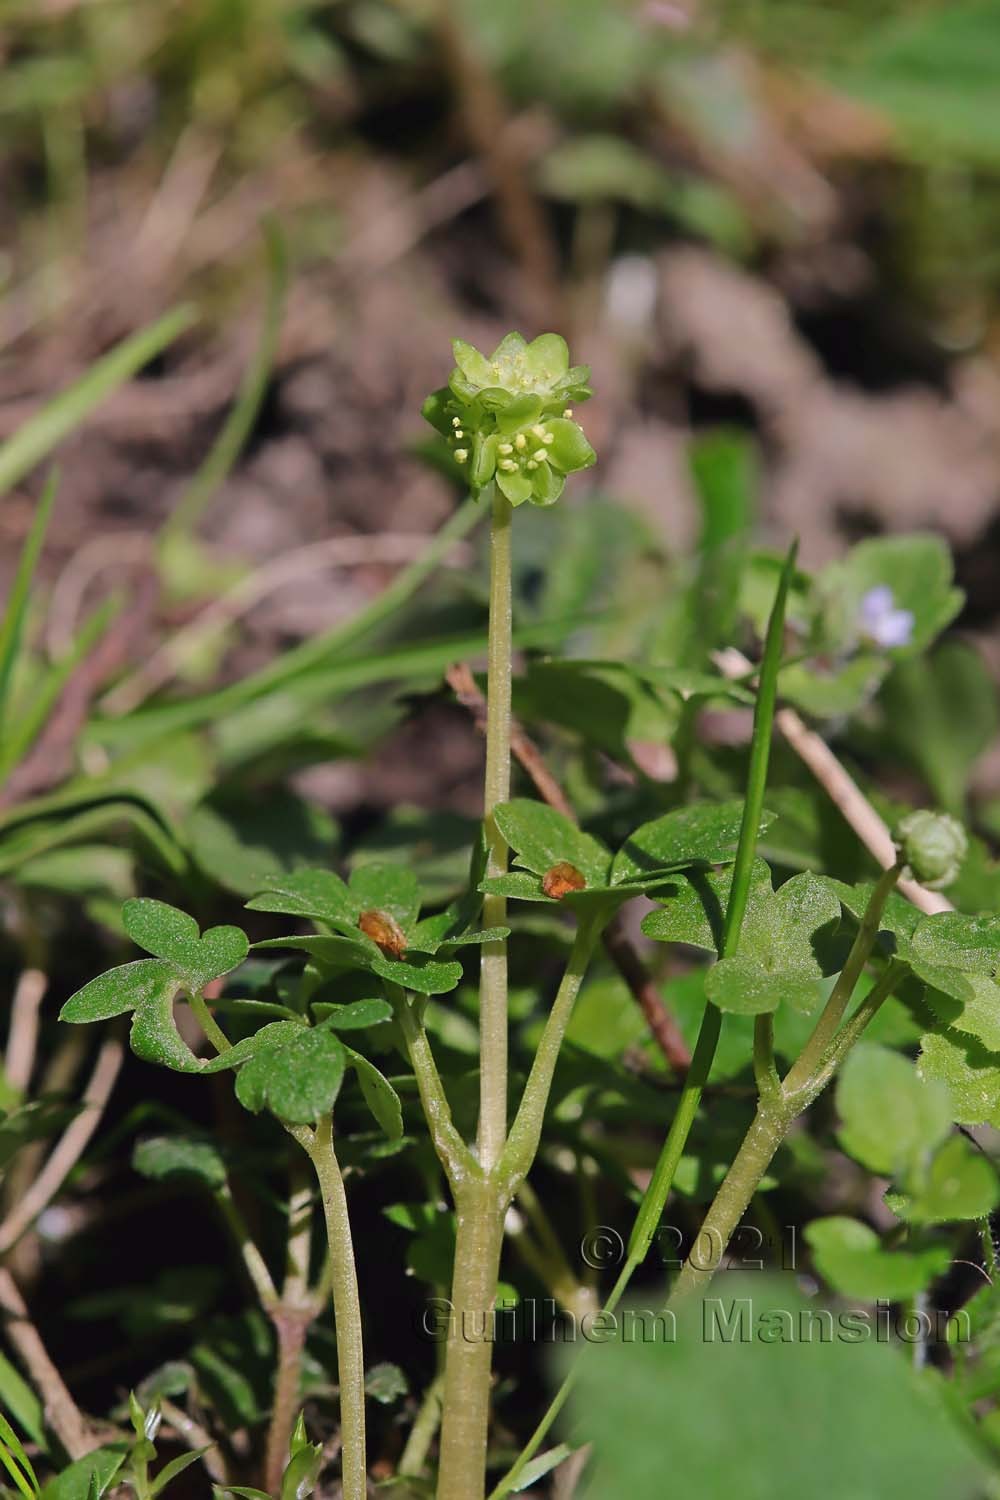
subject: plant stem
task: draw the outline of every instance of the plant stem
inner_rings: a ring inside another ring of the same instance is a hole
[[[304,1160],[297,1155],[291,1164],[286,1253],[286,1269],[280,1299],[268,1310],[277,1340],[278,1357],[265,1459],[265,1488],[272,1496],[279,1491],[284,1470],[289,1458],[289,1445],[300,1402],[302,1360],[309,1329],[319,1310],[318,1300],[308,1287],[312,1240],[312,1207],[313,1191]]]
[[[440,1424],[444,1383],[443,1371],[437,1374],[427,1389],[416,1418],[411,1429],[397,1468],[399,1476],[416,1477],[422,1472],[431,1444]]]
[[[814,1030],[799,1057],[787,1075],[784,1084],[786,1093],[793,1093],[811,1076],[833,1040],[857,983],[870,955],[879,930],[880,921],[888,897],[900,878],[902,867],[898,862],[882,874],[873,891],[846,961]]]
[[[774,1051],[774,1022],[773,1013],[759,1015],[755,1018],[753,1044],[753,1064],[755,1080],[760,1098],[766,1098],[780,1094],[781,1082],[777,1070]]]
[[[365,1377],[361,1312],[351,1230],[343,1179],[334,1149],[331,1117],[328,1113],[319,1120],[307,1146],[319,1184],[328,1240],[339,1368],[343,1500],[366,1500],[367,1491],[365,1428]],[[291,1132],[299,1138],[299,1131],[294,1126]]]
[[[722,1014],[713,1004],[707,1003],[692,1058],[670,1128],[635,1220],[628,1244],[628,1259],[636,1265],[643,1261],[656,1232],[708,1078],[721,1030]]]
[[[406,1043],[408,1055],[415,1074],[423,1110],[434,1147],[453,1191],[457,1191],[468,1176],[482,1175],[479,1165],[453,1124],[450,1106],[433,1055],[425,1029],[414,1012],[404,992],[397,987],[394,991],[395,1013]]]
[[[490,609],[488,647],[488,695],[484,797],[484,825],[487,848],[487,877],[501,877],[507,870],[507,845],[493,818],[496,806],[510,798],[510,768],[512,617],[511,549],[512,507],[498,489],[494,489],[491,525],[490,576]],[[507,951],[505,939],[482,946],[480,988],[480,1112],[478,1132],[479,1161],[487,1173],[500,1158],[506,1139],[507,1115]],[[488,894],[483,901],[483,921],[486,928],[505,924],[506,898]]]
[[[696,1244],[681,1270],[669,1300],[680,1299],[706,1284],[712,1277],[762,1178],[784,1138],[795,1112],[775,1099],[760,1103],[757,1113],[701,1227]]]
[[[603,924],[603,914],[581,918],[562,979],[539,1042],[520,1104],[499,1166],[500,1176],[509,1200],[528,1172],[538,1150],[546,1107],[560,1050],[575,1002]]]
[[[278,1293],[266,1264],[234,1200],[229,1186],[226,1184],[214,1193],[215,1201],[240,1250],[244,1265],[263,1309],[269,1313],[278,1301]]]
[[[671,1302],[700,1289],[710,1281],[761,1180],[794,1120],[810,1105],[831,1080],[842,1061],[903,974],[906,966],[894,963],[887,970],[831,1044],[811,1075],[792,1093],[787,1092],[787,1083],[781,1095],[761,1098],[756,1116],[703,1222],[696,1246],[683,1266],[670,1297]]]
[[[457,1196],[456,1246],[449,1317],[437,1500],[482,1500],[484,1489],[490,1407],[490,1379],[493,1343],[491,1325],[502,1245],[505,1202],[491,1179],[469,1182]]]
[[[231,1049],[231,1044],[215,1020],[204,999],[200,993],[192,991],[188,998],[191,1009],[198,1020],[208,1040],[219,1054],[224,1053]]]

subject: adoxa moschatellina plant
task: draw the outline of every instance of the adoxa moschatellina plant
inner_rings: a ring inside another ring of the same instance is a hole
[[[234,1073],[236,1098],[247,1110],[273,1114],[312,1165],[323,1208],[337,1339],[344,1500],[366,1500],[365,1377],[361,1316],[347,1198],[338,1157],[334,1110],[345,1078],[351,1074],[380,1128],[391,1137],[403,1133],[400,1101],[367,1045],[382,1027],[410,1062],[430,1138],[455,1200],[456,1238],[446,1350],[437,1482],[437,1500],[483,1500],[487,1467],[492,1342],[489,1336],[506,1214],[536,1157],[559,1053],[581,984],[601,933],[625,902],[643,893],[661,904],[646,924],[650,937],[717,949],[702,1030],[670,1130],[636,1220],[625,1266],[607,1306],[615,1306],[655,1233],[710,1069],[724,1010],[756,1015],[754,1065],[760,1093],[758,1114],[705,1224],[724,1244],[794,1117],[825,1084],[878,1006],[905,972],[961,997],[969,990],[968,964],[986,963],[990,948],[951,931],[926,932],[893,912],[897,953],[885,962],[875,947],[893,886],[907,862],[923,878],[947,879],[960,853],[961,830],[924,815],[904,831],[899,862],[866,892],[806,873],[773,891],[768,867],[755,857],[758,835],[768,820],[763,799],[787,594],[794,566],[794,548],[781,574],[760,671],[745,800],[679,807],[635,830],[615,852],[543,804],[510,797],[511,647],[511,528],[515,508],[554,503],[568,476],[595,461],[573,409],[589,395],[586,368],[570,366],[565,341],[552,333],[528,343],[513,333],[488,358],[458,342],[450,384],[429,398],[424,410],[491,514],[487,740],[482,837],[471,853],[468,889],[450,908],[421,915],[421,894],[412,872],[392,864],[359,866],[346,883],[332,870],[307,870],[264,878],[250,908],[311,921],[316,931],[257,945],[305,952],[305,966],[282,986],[279,1006],[227,997],[223,1014],[236,1016],[242,1035],[228,1037],[204,994],[207,986],[238,969],[250,947],[241,929],[221,926],[201,934],[192,918],[161,902],[137,899],[124,907],[125,930],[149,956],[102,975],[66,1002],[64,1020],[95,1021],[132,1011],[131,1043],[138,1056],[190,1074]],[[513,1116],[508,1109],[507,941],[509,900],[557,904],[574,924],[571,951]],[[282,1459],[294,1420],[298,1367],[281,1334],[319,1310],[327,1282],[309,1285],[308,1251],[290,1220],[289,1256],[294,1272],[279,1295],[222,1182],[215,1192],[280,1341],[269,1452]],[[458,1131],[424,1021],[430,1001],[454,991],[464,975],[459,953],[480,946],[479,1115],[474,1143]],[[835,965],[829,938],[845,920],[856,925],[854,941],[803,1054],[783,1081],[775,1069],[771,1020],[777,1005],[818,1006]],[[198,1057],[176,1030],[173,1007],[179,998],[191,1005],[214,1055]],[[510,1493],[561,1407],[570,1378],[494,1497]],[[843,1021],[862,973],[874,958],[883,970],[859,1009]],[[704,1269],[690,1264],[680,1275],[679,1290],[698,1284]]]

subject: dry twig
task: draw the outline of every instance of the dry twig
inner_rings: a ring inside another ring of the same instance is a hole
[[[70,1459],[76,1460],[100,1445],[101,1439],[93,1433],[48,1354],[15,1281],[7,1268],[0,1265],[0,1314],[3,1318],[5,1333],[24,1366],[42,1400],[47,1424],[56,1435]]]
[[[50,1202],[85,1149],[102,1115],[112,1091],[123,1061],[124,1047],[120,1038],[113,1035],[106,1038],[101,1047],[90,1079],[84,1092],[81,1110],[70,1123],[35,1180],[9,1212],[0,1226],[0,1255],[8,1252]]]

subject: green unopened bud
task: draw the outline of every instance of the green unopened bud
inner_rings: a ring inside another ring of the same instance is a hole
[[[919,809],[903,818],[896,829],[896,841],[900,854],[913,878],[932,890],[943,889],[956,879],[968,849],[967,835],[961,824],[949,815]]]

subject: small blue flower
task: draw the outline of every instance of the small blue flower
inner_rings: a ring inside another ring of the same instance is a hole
[[[866,592],[861,601],[858,616],[858,622],[861,634],[871,643],[883,649],[903,648],[911,643],[916,618],[911,611],[896,608],[893,591],[889,585],[877,585]]]

